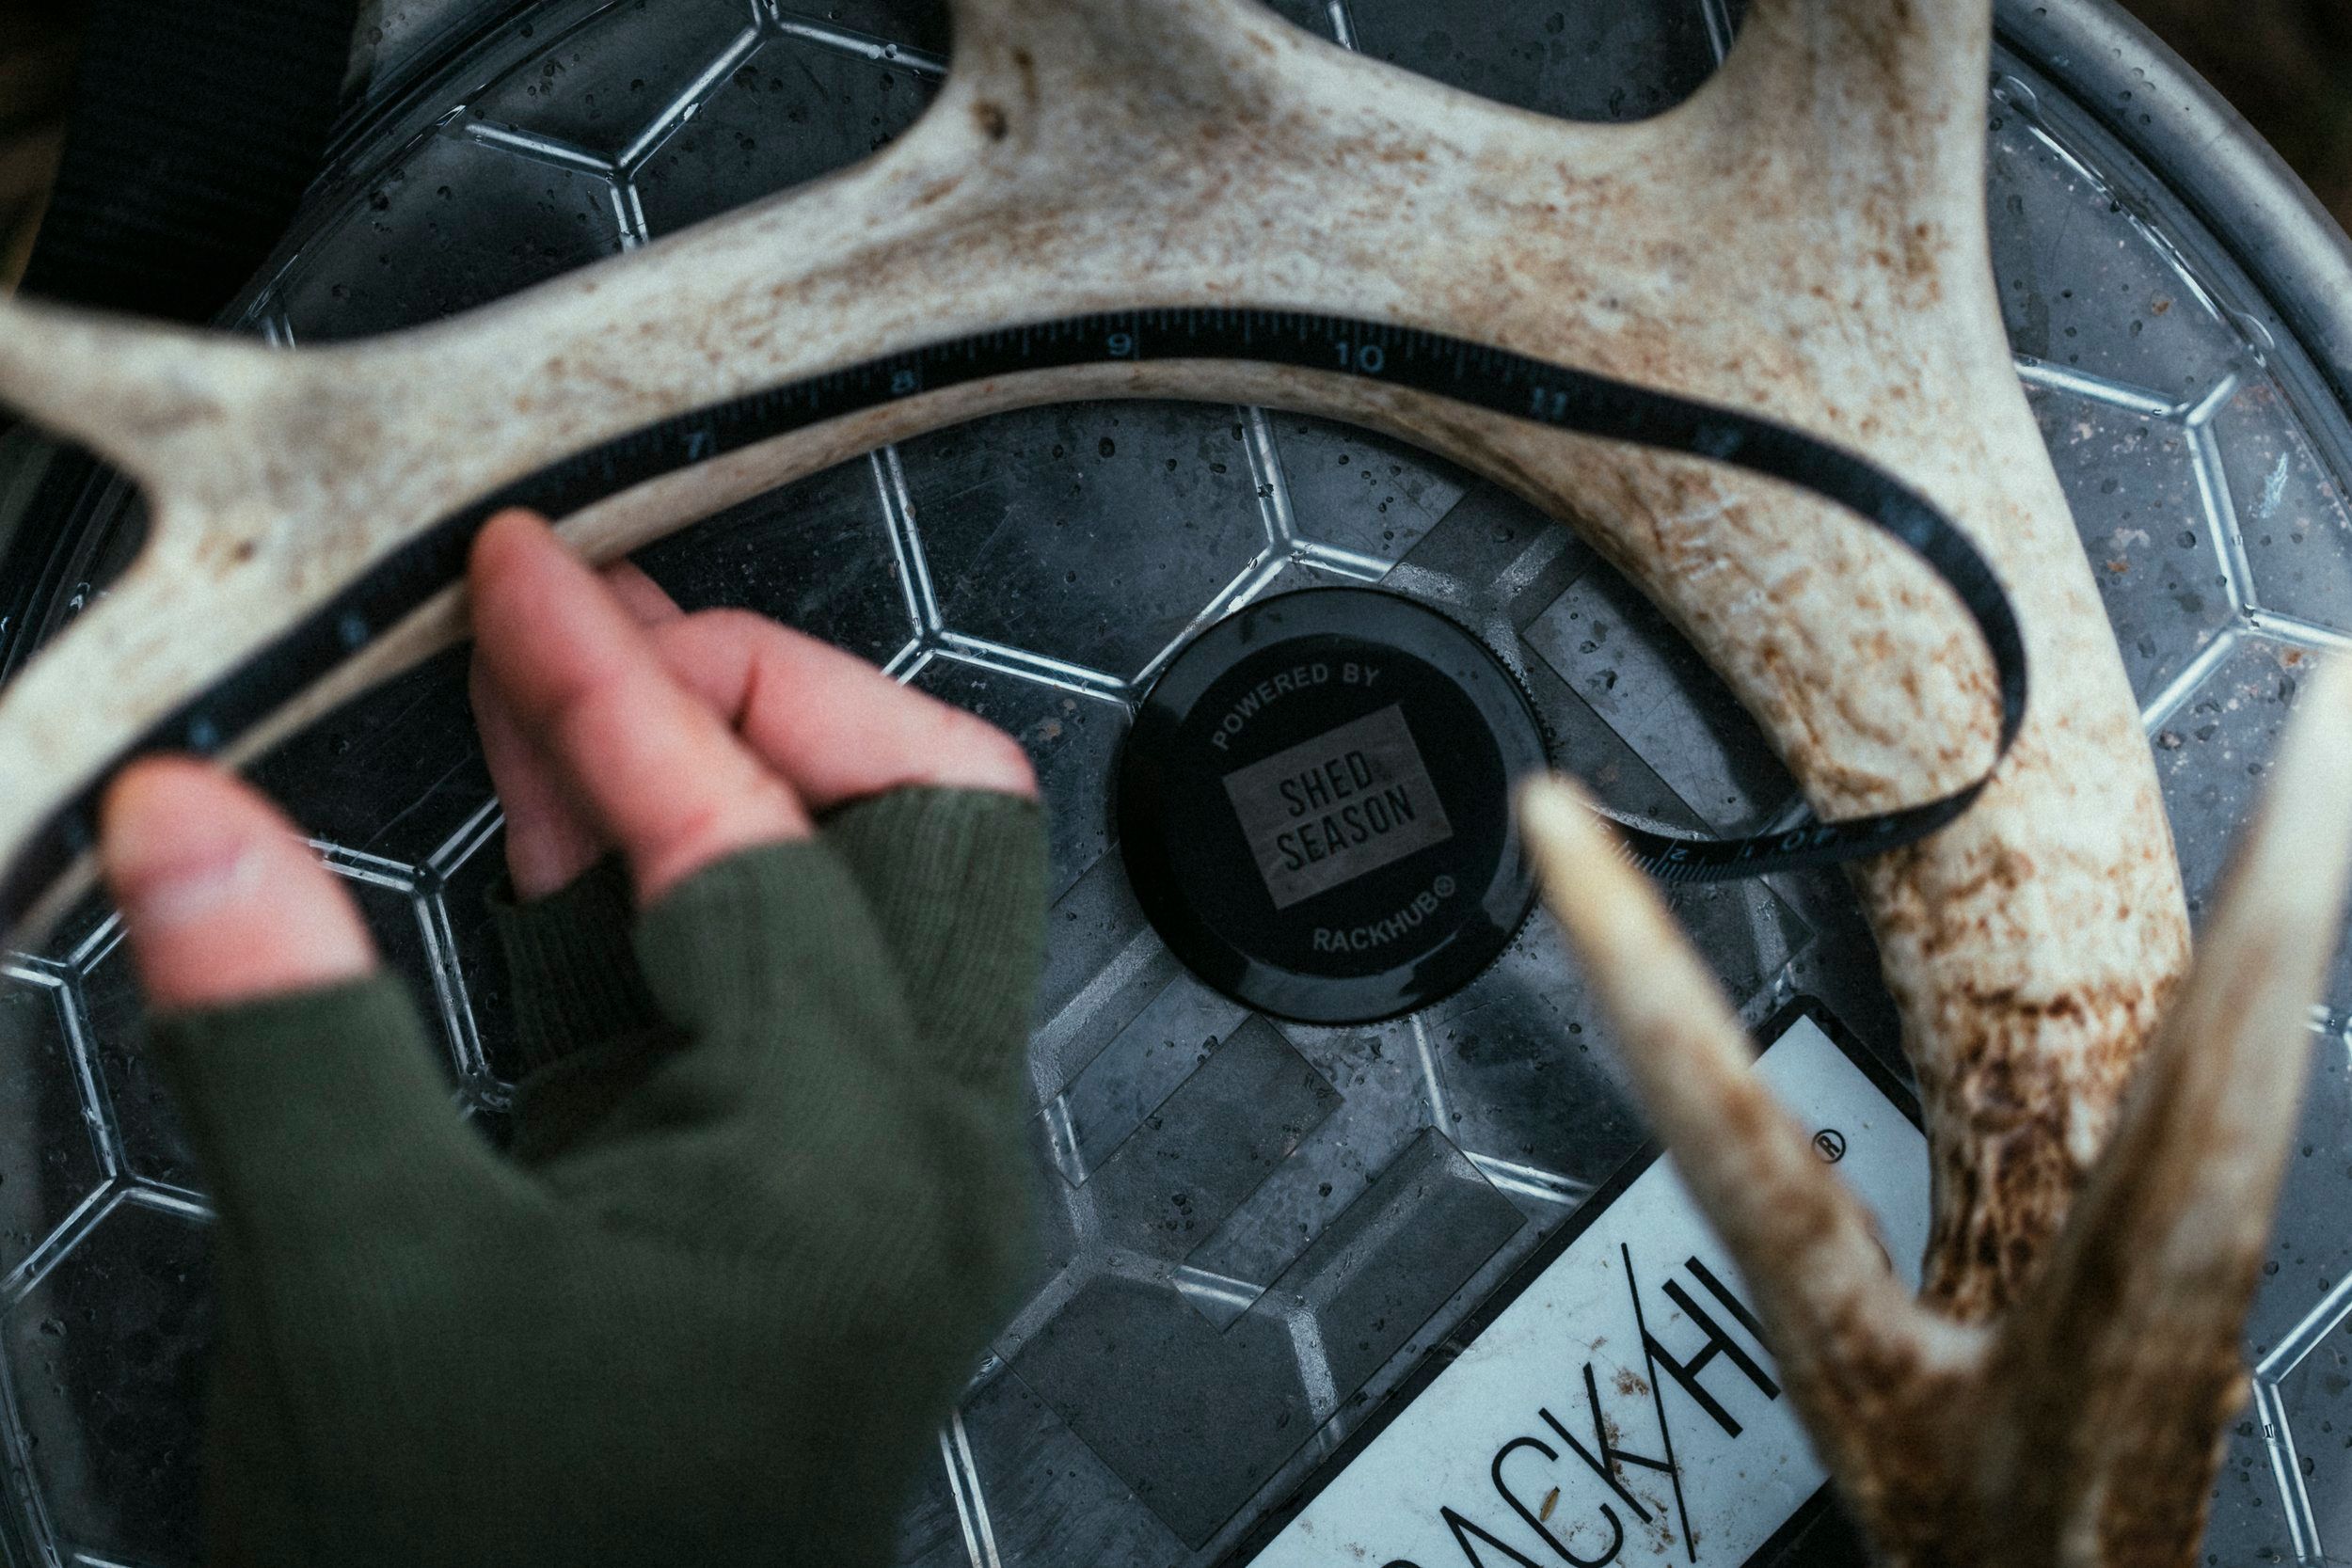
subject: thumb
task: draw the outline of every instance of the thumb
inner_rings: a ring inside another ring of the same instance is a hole
[[[107,882],[123,914],[135,965],[152,1009],[168,1012],[217,1006],[358,978],[377,967],[373,944],[355,905],[282,815],[258,793],[211,766],[178,757],[135,763],[108,791],[102,816],[102,857]]]
[[[405,988],[382,974],[355,904],[275,808],[250,788],[210,767],[183,760],[157,760],[132,768],[108,794],[102,819],[102,862],[124,917],[135,967],[156,1019],[152,1042],[224,1219],[277,1247],[280,1262],[302,1254],[296,1244],[345,1237],[368,1215],[449,1215],[469,1196],[491,1155],[458,1119]]]

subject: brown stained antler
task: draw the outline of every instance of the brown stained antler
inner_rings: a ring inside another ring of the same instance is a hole
[[[1964,1323],[1938,1305],[1915,1303],[1886,1265],[1867,1215],[1753,1072],[1743,1034],[1666,910],[1571,785],[1539,783],[1526,790],[1522,815],[1552,902],[1612,1020],[1642,1093],[1690,1186],[1755,1288],[1788,1387],[1827,1465],[1877,1545],[1904,1565],[2106,1565],[2187,1562],[2200,1540],[2222,1423],[2245,1398],[2237,1338],[2251,1297],[2309,1058],[2302,1043],[2352,881],[2352,664],[2338,664],[2314,683],[2283,744],[2266,799],[2220,899],[2196,965],[2136,1075],[2117,1128],[2032,1287],[1991,1321]]]
[[[2150,757],[2090,573],[2011,367],[1991,277],[1981,174],[1990,0],[1758,0],[1725,69],[1681,108],[1638,126],[1572,125],[1491,104],[1317,42],[1242,0],[957,0],[954,71],[929,113],[900,139],[858,167],[444,325],[364,343],[279,355],[19,304],[0,306],[0,396],[107,452],[144,483],[154,515],[151,544],[125,578],[0,696],[0,859],[137,735],[439,515],[580,448],[685,410],[923,342],[1024,321],[1137,305],[1286,307],[1431,329],[1772,415],[1864,452],[1918,485],[1965,526],[2009,585],[2036,681],[2024,736],[1981,802],[1953,828],[1857,874],[1928,1108],[1937,1205],[1926,1276],[1939,1322],[1984,1322],[2031,1291],[2062,1218],[2114,1128],[2120,1095],[2188,959],[2187,922]],[[1761,722],[1819,812],[1831,818],[1929,799],[1974,776],[1990,754],[1996,705],[1982,649],[1925,569],[1850,519],[1762,480],[1549,432],[1365,380],[1231,363],[1150,362],[1023,375],[907,398],[632,490],[567,520],[568,534],[600,559],[857,451],[992,410],[1084,396],[1181,396],[1265,404],[1371,424],[1444,452],[1573,523],[1672,615]],[[453,592],[389,631],[240,751],[458,635]]]

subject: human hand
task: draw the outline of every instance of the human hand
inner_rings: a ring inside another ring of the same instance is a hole
[[[835,651],[746,614],[683,615],[641,576],[589,574],[529,517],[494,520],[474,549],[478,719],[508,819],[518,929],[596,880],[596,863],[617,851],[642,909],[632,955],[593,932],[556,948],[622,969],[648,1016],[584,1018],[565,994],[518,996],[542,1069],[525,1088],[516,1159],[499,1156],[457,1118],[407,998],[381,976],[357,910],[269,805],[224,774],[183,760],[134,768],[108,797],[103,849],[169,1073],[219,1210],[223,1323],[207,1436],[206,1552],[214,1562],[882,1561],[900,1490],[1019,1278],[1026,1206],[1017,1074],[1041,921],[1041,846],[1027,762],[1007,737]]]

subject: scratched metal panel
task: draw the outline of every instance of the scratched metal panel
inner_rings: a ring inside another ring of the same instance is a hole
[[[1212,1562],[1644,1140],[1603,1030],[1541,916],[1484,977],[1422,1014],[1370,1027],[1312,1029],[1253,1017],[1186,975],[1146,925],[1120,867],[1105,803],[1112,763],[1138,689],[1194,628],[1256,595],[1317,582],[1381,581],[1447,609],[1518,669],[1571,765],[1614,807],[1667,824],[1728,832],[1772,819],[1791,787],[1722,688],[1644,602],[1572,537],[1486,483],[1381,436],[1255,409],[1123,404],[1030,410],[911,442],[749,502],[647,552],[644,563],[690,606],[746,605],[812,629],[1007,727],[1031,751],[1054,808],[1054,937],[1030,1065],[1047,1265],[970,1387],[900,1534],[905,1561],[974,1567]],[[2144,705],[2192,894],[2202,906],[2312,655],[2352,634],[2352,520],[2344,428],[2259,302],[2176,201],[2054,83],[2005,57],[1988,102],[1996,270],[2016,353]],[[377,115],[239,323],[281,341],[321,341],[444,315],[824,171],[899,132],[934,94],[948,40],[936,6],[880,0],[778,10],[749,0],[553,0],[506,20]],[[197,1384],[211,1324],[201,1180],[137,1042],[137,1003],[107,912],[93,906],[52,951],[0,962],[0,1489],[31,1562],[193,1562]],[[480,905],[499,859],[499,824],[452,654],[316,724],[259,768],[349,878],[388,953],[440,1018],[454,1085],[495,1135],[513,1062],[507,988]],[[2332,1349],[2351,1275],[2350,958],[2312,1038],[2322,1062],[2271,1278],[2249,1335],[2264,1401],[2233,1436],[2211,1548],[2233,1564],[2352,1547],[2352,1363]],[[1533,109],[1598,119],[1655,113],[1705,79],[1730,32],[1717,0],[1278,0],[1291,21],[1385,59]],[[1883,1056],[1899,1061],[1869,942],[1839,877],[1677,892],[1678,912],[1753,1019],[1799,990],[1825,997]],[[88,522],[88,581],[50,610],[59,625],[136,539],[136,510],[119,501]],[[384,10],[403,47],[485,7],[414,0]]]

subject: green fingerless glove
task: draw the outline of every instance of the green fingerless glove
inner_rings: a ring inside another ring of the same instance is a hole
[[[509,911],[506,941],[528,1005],[524,1049],[541,1065],[524,1089],[516,1159],[500,1156],[458,1118],[405,990],[389,978],[159,1022],[156,1038],[216,1198],[223,1318],[207,1433],[206,1548],[215,1565],[880,1564],[888,1560],[901,1503],[933,1433],[1024,1279],[1029,1239],[1020,1069],[1041,934],[1043,860],[1038,808],[999,796],[908,790],[841,812],[814,842],[745,853],[691,878],[636,922],[633,968],[605,933],[620,928],[610,889],[575,886],[556,911]],[[543,982],[584,964],[598,977],[553,991]]]

